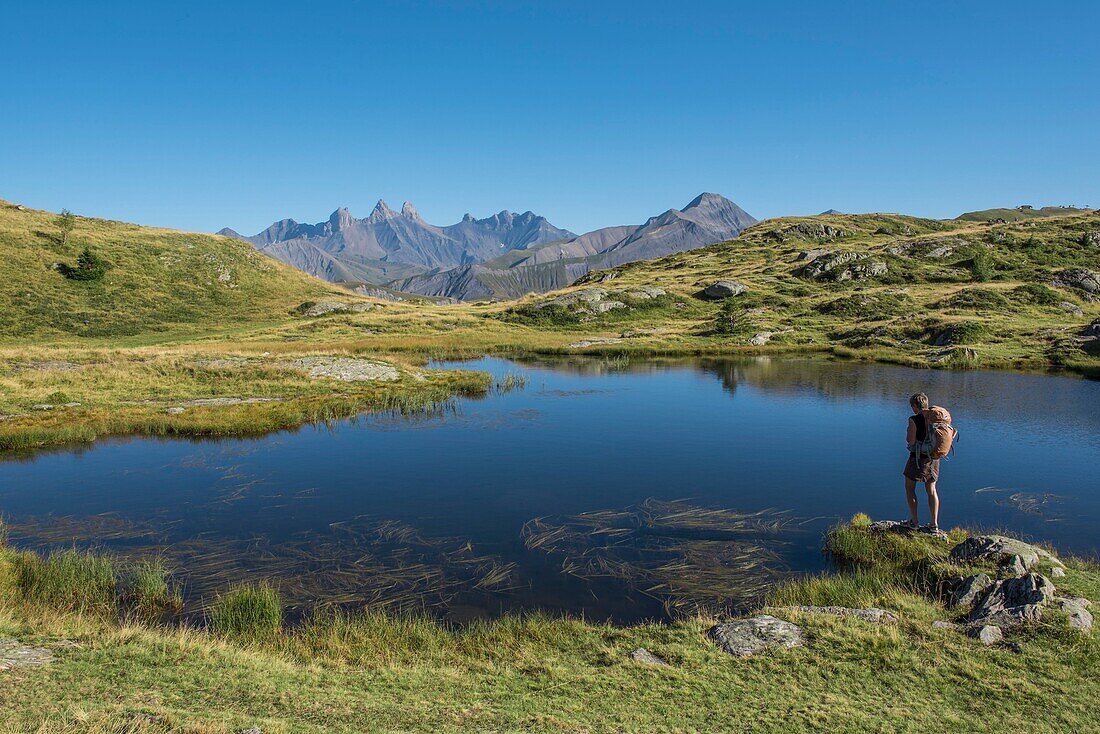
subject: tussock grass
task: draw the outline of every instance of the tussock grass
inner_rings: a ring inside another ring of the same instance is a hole
[[[72,549],[66,549],[43,556],[30,552],[19,553],[12,558],[15,573],[15,585],[26,600],[62,612],[93,613],[111,613],[117,608],[116,586],[118,571],[116,563],[110,556]]]
[[[247,639],[263,639],[273,636],[279,632],[282,626],[282,604],[278,591],[265,581],[252,584],[246,584],[235,587],[220,595],[210,606],[207,613],[208,624],[211,630],[222,635]]]

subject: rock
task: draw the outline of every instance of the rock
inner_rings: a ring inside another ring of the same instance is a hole
[[[1056,600],[1061,610],[1069,616],[1069,623],[1071,627],[1083,632],[1088,632],[1092,629],[1093,623],[1093,616],[1088,610],[1092,603],[1087,599],[1082,597],[1076,598],[1057,598]]]
[[[273,402],[281,402],[284,398],[266,397],[218,397],[216,398],[204,398],[194,399],[182,402],[179,406],[175,406],[166,410],[171,411],[177,407],[181,413],[185,407],[217,407],[234,405],[251,404]]]
[[[956,608],[961,607],[970,609],[975,603],[993,584],[993,580],[987,575],[982,572],[963,579],[951,594],[948,603],[948,608]]]
[[[829,251],[825,249],[811,249],[800,252],[797,258],[798,261],[811,261],[819,257],[828,253]]]
[[[898,622],[898,617],[892,612],[878,608],[852,608],[837,606],[791,606],[777,608],[786,611],[792,611],[809,614],[821,614],[841,617],[854,618],[873,623],[880,624]]]
[[[605,313],[615,309],[626,308],[626,304],[619,301],[602,301],[593,305],[593,309],[595,313]]]
[[[977,360],[978,356],[977,350],[969,347],[955,346],[932,355],[927,359],[931,363],[936,363],[949,361],[953,359],[959,359],[967,361]]]
[[[737,296],[745,292],[746,286],[740,282],[729,280],[719,280],[703,289],[703,295],[710,299],[722,299]]]
[[[1068,287],[1083,292],[1090,301],[1100,298],[1100,273],[1084,268],[1077,267],[1063,270],[1056,274],[1051,284],[1056,287]]]
[[[870,254],[858,252],[842,251],[820,256],[798,270],[796,274],[807,279],[843,281],[848,280],[859,280],[876,277],[886,274],[888,270],[886,263],[879,261],[869,261]]]
[[[176,415],[185,412],[185,408],[181,406],[173,406],[167,408],[165,412],[170,415]]]
[[[1043,608],[1052,602],[1055,592],[1053,584],[1043,576],[1031,572],[1021,577],[996,581],[970,614],[969,622],[975,626],[987,625],[1014,626],[1029,622],[1036,622],[1040,620]]]
[[[664,289],[657,287],[644,287],[636,290],[628,291],[627,295],[632,298],[639,300],[645,300],[655,298],[666,295],[666,291]]]
[[[1096,319],[1081,332],[1081,336],[1100,338],[1100,319]]]
[[[238,730],[237,734],[263,734],[262,730],[258,727],[252,727],[244,729]]]
[[[393,302],[399,302],[405,299],[389,291],[383,289],[370,286],[363,285],[355,288],[356,294]]]
[[[962,629],[962,625],[947,621],[937,620],[932,623],[932,628],[938,630],[958,631]]]
[[[400,372],[392,365],[365,359],[345,357],[311,356],[297,359],[290,363],[293,367],[306,370],[312,378],[326,378],[344,381],[396,381],[400,379]]]
[[[622,343],[623,339],[610,337],[611,338],[594,337],[592,338],[582,340],[569,345],[570,348],[584,348],[594,346]]]
[[[934,248],[927,253],[927,257],[937,259],[941,259],[949,256],[954,253],[954,248],[949,246],[941,246]]]
[[[299,305],[295,310],[298,314],[308,317],[317,317],[327,315],[334,313],[357,313],[371,310],[377,307],[375,304],[367,303],[359,303],[349,304],[332,301],[307,302]]]
[[[52,404],[36,404],[31,406],[31,410],[41,411],[45,411],[52,410],[56,407]]]
[[[767,344],[773,336],[773,332],[759,332],[752,337],[749,343],[754,346],[762,346]]]
[[[748,657],[772,649],[788,649],[804,646],[804,636],[800,627],[769,615],[758,615],[753,617],[715,625],[707,633],[720,649],[729,654],[738,657]]]
[[[803,222],[780,229],[769,230],[766,235],[779,241],[783,241],[789,238],[804,239],[831,239],[846,236],[847,232],[829,225],[816,222]]]
[[[0,672],[7,671],[17,668],[39,666],[47,664],[53,661],[53,652],[47,648],[26,645],[14,639],[0,639]]]
[[[1066,576],[1065,572],[1062,568],[1058,567],[1054,567],[1051,572],[1051,576],[1054,578],[1062,578]]]
[[[999,578],[1016,578],[1024,575],[1027,570],[1020,555],[1014,555],[1009,559],[1002,563],[998,570]]]
[[[1063,301],[1058,304],[1058,306],[1061,310],[1075,317],[1080,317],[1084,315],[1083,311],[1080,307],[1073,303],[1068,301]]]
[[[669,663],[663,659],[645,649],[640,647],[630,652],[628,657],[634,661],[649,665],[669,667]]]
[[[966,634],[981,641],[984,645],[989,646],[997,644],[1003,641],[1003,633],[1000,627],[993,625],[981,625],[983,626],[970,628]]]
[[[949,558],[953,563],[962,563],[978,560],[990,561],[999,565],[1012,560],[1012,556],[1019,556],[1025,569],[1029,571],[1040,559],[1062,568],[1062,563],[1043,549],[1019,540],[999,535],[982,535],[970,537],[952,549]]]
[[[933,530],[925,526],[914,528],[910,527],[907,522],[888,520],[881,520],[872,523],[869,527],[869,531],[873,533],[890,532],[904,534],[920,533],[929,535],[938,539],[947,541],[949,537],[946,532],[940,529]]]

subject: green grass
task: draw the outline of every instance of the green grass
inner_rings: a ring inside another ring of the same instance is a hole
[[[255,584],[247,584],[233,588],[218,597],[210,606],[207,613],[208,621],[211,630],[216,633],[232,637],[242,637],[248,639],[261,639],[275,635],[282,627],[282,606],[278,591],[271,585],[262,582]]]
[[[107,556],[71,549],[49,553],[46,557],[30,552],[14,555],[11,560],[14,570],[14,584],[25,600],[57,612],[97,613],[113,612],[117,607],[116,584],[118,569],[113,559]]]
[[[424,616],[326,610],[282,630],[277,593],[262,584],[229,591],[211,609],[211,630],[121,619],[113,611],[92,607],[81,613],[58,611],[15,593],[0,594],[0,635],[55,647],[56,660],[46,667],[8,672],[0,702],[0,727],[5,731],[227,733],[255,726],[266,732],[453,731],[737,731],[746,728],[766,732],[817,731],[965,732],[990,729],[1054,732],[1095,730],[1098,719],[1091,702],[1100,691],[1100,645],[1095,637],[1071,632],[1057,613],[1041,624],[1010,633],[1010,640],[1023,645],[1023,655],[1002,647],[987,648],[960,633],[931,629],[933,621],[951,616],[926,586],[914,582],[913,570],[944,566],[948,545],[918,536],[871,535],[864,517],[829,534],[829,552],[846,557],[842,570],[785,583],[769,594],[767,611],[802,625],[809,643],[804,648],[745,659],[730,659],[705,638],[712,619],[691,617],[675,623],[618,627],[591,621],[520,614],[452,629]],[[789,605],[880,606],[899,615],[899,623],[879,625],[782,609]],[[1100,601],[1100,566],[1068,557],[1059,588]],[[0,589],[8,589],[18,576],[17,553],[0,549]],[[642,646],[672,663],[668,669],[633,663],[626,654]],[[952,543],[966,535],[954,530]]]

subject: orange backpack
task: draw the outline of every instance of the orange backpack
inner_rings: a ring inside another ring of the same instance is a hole
[[[945,458],[952,449],[953,444],[957,438],[958,432],[953,428],[951,415],[948,410],[942,407],[934,405],[922,411],[925,420],[926,430],[925,438],[918,446],[918,453],[927,455],[932,459]]]

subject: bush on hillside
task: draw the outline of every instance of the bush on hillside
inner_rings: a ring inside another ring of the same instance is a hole
[[[92,252],[90,248],[86,246],[78,257],[75,267],[62,262],[58,267],[59,272],[68,279],[78,281],[97,281],[103,278],[110,266],[107,262]]]
[[[975,254],[970,267],[972,279],[977,282],[987,282],[993,278],[994,272],[994,263],[992,258],[988,253],[983,251]]]

